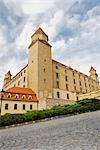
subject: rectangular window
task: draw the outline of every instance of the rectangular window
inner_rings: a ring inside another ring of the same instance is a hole
[[[67,81],[68,80],[66,75],[65,77],[65,81]]]
[[[18,87],[20,85],[20,81],[18,81]]]
[[[25,88],[25,85],[23,85],[23,88]]]
[[[57,72],[56,74],[56,78],[58,79],[59,78],[59,74]]]
[[[14,110],[17,110],[17,104],[14,104]]]
[[[67,92],[67,99],[69,99],[69,94]]]
[[[87,84],[85,82],[85,87],[87,87]]]
[[[23,110],[25,110],[25,104],[23,104]]]
[[[32,110],[32,105],[30,105],[30,110]]]
[[[23,81],[25,82],[25,76]]]
[[[56,66],[56,69],[58,69],[58,66]]]
[[[77,102],[79,100],[77,95]]]
[[[80,88],[80,92],[82,93],[82,88]]]
[[[57,98],[60,98],[60,92],[57,92]]]
[[[46,69],[44,68],[43,70],[45,74],[46,70]]]
[[[5,104],[5,109],[8,110],[8,104]]]
[[[46,79],[44,79],[44,83],[46,83]]]
[[[76,86],[74,86],[74,90],[76,91]]]
[[[66,84],[66,90],[68,90],[68,84]]]
[[[59,81],[56,81],[56,87],[59,88]]]
[[[76,83],[74,78],[74,85]]]

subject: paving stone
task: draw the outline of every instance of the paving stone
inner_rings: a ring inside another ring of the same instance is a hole
[[[12,128],[2,129],[0,131],[0,150],[100,150],[100,111],[95,111],[97,112],[92,112],[78,115],[69,117],[65,117],[47,121],[43,122],[38,122],[38,123],[21,126],[16,127]]]

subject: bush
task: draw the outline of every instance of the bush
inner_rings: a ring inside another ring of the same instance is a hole
[[[93,111],[100,110],[100,100],[94,99],[85,99],[80,101],[79,101],[75,104],[74,105],[70,105],[60,106],[60,105],[52,107],[53,108],[45,110],[33,111],[29,112],[29,110],[27,113],[23,114],[6,114],[2,116],[1,115],[0,126],[7,126],[20,123],[31,121],[42,119],[43,119],[56,116],[70,114],[82,113],[90,111]]]

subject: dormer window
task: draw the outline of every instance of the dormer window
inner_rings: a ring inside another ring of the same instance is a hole
[[[7,96],[7,98],[11,98],[11,94],[9,93]]]
[[[22,99],[25,99],[27,97],[24,95],[23,94]]]
[[[15,98],[18,99],[19,97],[18,93],[17,95],[16,93]]]
[[[30,94],[29,99],[30,100],[32,100],[32,96]]]

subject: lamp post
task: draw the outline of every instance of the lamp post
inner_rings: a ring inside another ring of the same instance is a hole
[[[3,88],[0,93],[0,98],[1,102],[0,109],[0,115],[1,117],[2,109],[2,103],[4,92]]]

